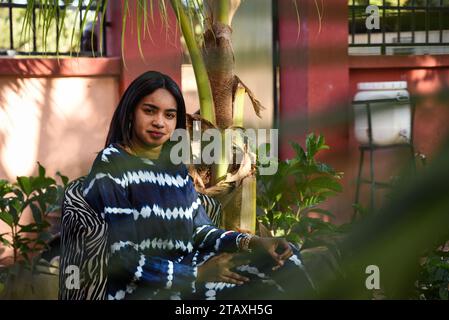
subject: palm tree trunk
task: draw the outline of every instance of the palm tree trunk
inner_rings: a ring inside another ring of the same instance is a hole
[[[206,17],[204,39],[203,56],[211,86],[217,119],[217,126],[222,129],[237,125],[243,127],[243,98],[244,90],[238,89],[235,73],[235,62],[232,44],[232,30],[231,25],[233,17],[240,5],[241,0],[204,0]],[[222,222],[225,227],[231,229],[243,229],[255,233],[255,224],[256,182],[255,177],[246,177],[241,183],[231,194],[223,195],[221,198],[223,205],[224,216]],[[213,168],[212,177],[212,183],[226,175],[228,164],[223,160],[222,163]]]
[[[217,119],[217,126],[222,129],[229,127],[233,124],[233,92],[235,80],[234,74],[235,64],[234,55],[232,45],[232,30],[231,25],[233,17],[240,4],[240,0],[207,0],[204,2],[206,15],[204,39],[203,56],[211,85]]]

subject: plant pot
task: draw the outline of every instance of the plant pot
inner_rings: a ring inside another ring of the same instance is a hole
[[[40,264],[34,273],[24,265],[18,263],[7,268],[3,271],[7,274],[3,289],[0,293],[0,300],[58,300],[59,280],[59,259],[53,259],[51,264],[42,259],[41,259]]]

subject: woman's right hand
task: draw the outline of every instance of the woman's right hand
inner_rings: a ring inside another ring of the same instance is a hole
[[[272,268],[273,271],[278,269],[283,266],[286,260],[290,258],[294,254],[288,242],[283,238],[265,237],[261,237],[255,236],[251,238],[249,245],[250,249],[263,250],[267,252],[273,259],[277,265]],[[278,254],[276,250],[282,250],[282,253]]]
[[[197,281],[202,282],[224,282],[234,284],[241,285],[249,281],[249,278],[240,275],[230,270],[234,267],[245,264],[249,263],[249,261],[237,261],[236,254],[226,253],[221,254],[213,257],[206,261],[205,263],[198,267]]]

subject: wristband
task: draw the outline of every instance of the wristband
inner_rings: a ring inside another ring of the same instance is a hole
[[[249,247],[249,245],[251,241],[251,239],[255,237],[254,235],[248,234],[244,234],[242,238],[240,240],[239,244],[239,248],[241,251],[250,252],[251,252],[251,249]]]

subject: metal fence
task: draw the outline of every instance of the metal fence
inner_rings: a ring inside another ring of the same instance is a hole
[[[356,54],[365,52],[377,54],[409,54],[432,53],[449,53],[449,0],[380,0],[376,1],[362,0],[349,0],[349,51]],[[378,10],[379,28],[368,29],[366,22],[373,12],[366,13],[368,5],[374,5]]]
[[[103,0],[94,1],[78,0],[67,6],[64,1],[55,0],[50,10],[41,10],[50,1],[35,1],[30,18],[31,26],[29,32],[25,32],[24,18],[26,20],[26,12],[30,12],[27,0],[0,0],[0,55],[46,56],[78,54],[84,56],[107,56],[106,39],[106,32],[107,22],[102,18],[103,6]],[[49,24],[44,24],[44,12],[54,15],[53,22]],[[98,19],[93,18],[96,14]],[[101,31],[102,35],[97,34]],[[100,39],[102,43],[98,44]]]

